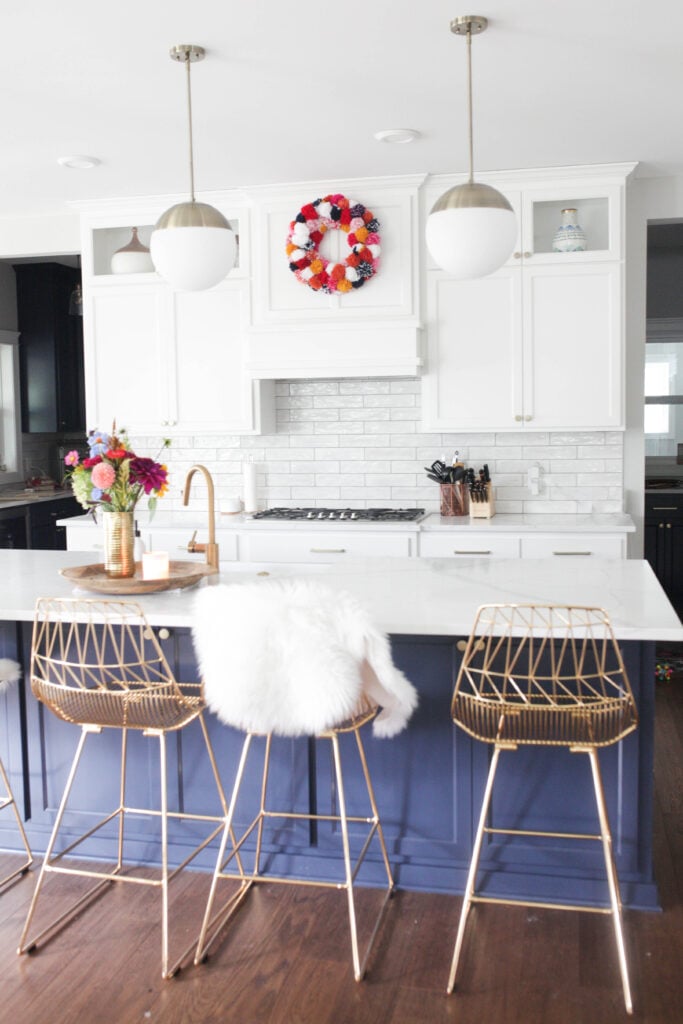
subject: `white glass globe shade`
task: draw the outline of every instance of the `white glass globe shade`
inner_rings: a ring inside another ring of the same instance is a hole
[[[224,279],[235,263],[236,249],[235,235],[230,228],[205,226],[180,226],[154,229],[149,248],[156,271],[175,288],[189,291],[204,290],[212,287]]]
[[[428,218],[426,228],[426,241],[430,254],[439,267],[459,279],[471,279],[488,275],[503,265],[512,253],[517,233],[516,219],[512,210],[494,207],[460,207],[432,211]]]

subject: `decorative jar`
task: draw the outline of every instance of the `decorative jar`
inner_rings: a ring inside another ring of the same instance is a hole
[[[561,223],[554,236],[552,244],[552,252],[564,253],[582,251],[586,251],[586,236],[578,221],[576,208],[566,208],[561,211]]]
[[[107,576],[113,578],[129,578],[134,576],[135,570],[134,545],[135,539],[134,511],[107,511],[101,510],[101,514],[104,528],[104,568]]]
[[[440,484],[440,515],[444,517],[467,516],[469,513],[469,490],[465,483],[457,482],[459,483],[446,483]]]

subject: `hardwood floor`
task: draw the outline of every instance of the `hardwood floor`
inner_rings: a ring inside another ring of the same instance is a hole
[[[598,915],[487,906],[475,907],[466,942],[458,992],[447,998],[445,989],[460,901],[457,897],[398,892],[392,901],[364,983],[356,984],[351,971],[344,896],[340,893],[271,885],[256,889],[204,966],[187,968],[171,981],[161,981],[157,897],[151,892],[117,888],[109,892],[58,937],[32,956],[16,957],[15,949],[33,886],[33,873],[9,888],[0,899],[1,1024],[200,1024],[499,1024],[609,1024],[626,1021],[609,919]],[[683,674],[657,686],[655,848],[663,914],[626,912],[625,921],[635,1007],[633,1020],[654,1024],[677,1024],[682,1020],[680,972],[683,961]],[[208,886],[207,876],[187,873],[177,886],[174,904],[176,928],[172,938],[182,947],[196,933]],[[376,894],[364,890],[362,903],[369,913]]]

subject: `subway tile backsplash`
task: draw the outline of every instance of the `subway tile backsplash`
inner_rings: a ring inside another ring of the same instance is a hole
[[[251,458],[257,464],[258,506],[326,505],[408,507],[419,506],[433,512],[439,509],[439,487],[425,476],[424,467],[444,455],[449,461],[456,449],[461,459],[476,470],[488,463],[495,490],[497,511],[515,513],[610,513],[623,511],[623,437],[616,431],[477,433],[425,433],[420,430],[420,379],[315,380],[292,380],[276,382],[276,433],[256,436],[219,435],[175,438],[165,456],[171,475],[171,488],[163,504],[168,509],[182,508],[182,488],[186,472],[195,462],[206,464],[214,477],[218,509],[222,498],[242,495],[242,462]],[[139,451],[152,455],[159,449],[160,437],[132,437]],[[530,465],[540,466],[540,493],[534,497],[527,485],[527,471]],[[205,507],[206,496],[199,478],[194,479],[190,506]]]

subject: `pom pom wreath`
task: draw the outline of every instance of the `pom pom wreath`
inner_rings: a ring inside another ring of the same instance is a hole
[[[351,201],[341,194],[330,194],[304,205],[290,224],[286,242],[286,250],[289,266],[298,280],[315,290],[330,294],[338,292],[345,293],[360,287],[377,272],[380,249],[379,222],[363,204]],[[343,263],[325,260],[317,250],[326,231],[337,228],[345,232],[350,252]]]

